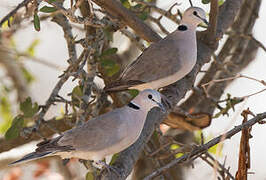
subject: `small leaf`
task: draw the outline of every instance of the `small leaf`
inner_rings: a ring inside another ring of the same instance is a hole
[[[0,114],[3,120],[4,120],[0,125],[0,132],[3,133],[7,131],[7,130],[10,126],[12,122],[12,118],[11,105],[9,101],[10,100],[6,98],[8,97],[3,97],[5,96],[1,97],[0,102]]]
[[[39,10],[42,12],[47,13],[51,13],[56,11],[58,10],[54,7],[44,6]]]
[[[148,13],[144,11],[145,12],[143,12],[138,16],[141,20],[145,21],[148,17]]]
[[[108,48],[110,49],[106,49],[105,52],[104,50],[100,56],[101,57],[110,55],[114,54],[119,50],[116,48]]]
[[[226,1],[224,0],[219,0],[218,3],[219,7],[220,6]]]
[[[36,48],[38,44],[39,46],[40,40],[39,39],[36,39],[33,41],[32,42],[29,47],[28,47],[26,51],[30,56],[34,56],[35,52],[35,48]]]
[[[30,83],[34,81],[35,79],[31,73],[24,67],[21,68],[21,69],[24,76],[28,84],[29,83]]]
[[[117,153],[113,155],[111,160],[109,164],[109,165],[113,165],[117,158],[118,158],[119,154]]]
[[[120,0],[124,7],[126,7],[128,10],[131,6],[128,0]]]
[[[6,28],[5,29],[9,27],[10,27],[10,25],[12,22],[14,18],[13,17],[12,15],[11,17],[2,24],[2,28]]]
[[[197,144],[201,144],[203,140],[204,143],[204,138],[202,141],[201,133],[202,135],[202,130],[197,130],[199,131],[194,131],[194,139]]]
[[[118,71],[119,73],[120,68],[121,67],[112,60],[108,59],[102,59],[101,62],[101,66],[104,68],[105,74],[106,75],[109,77],[110,77],[117,73]]]
[[[49,4],[50,3],[56,2],[56,0],[48,0]]]
[[[217,148],[220,143],[217,144],[208,149],[208,152],[213,154],[217,154]],[[222,146],[221,151],[218,152],[218,155],[221,156],[222,156],[222,152],[223,144],[220,146]]]
[[[74,88],[73,89],[71,95],[72,100],[73,104],[79,107],[80,103],[79,97],[80,99],[83,95],[83,87],[82,87],[78,85],[79,86],[77,86]]]
[[[129,94],[134,98],[135,97],[139,94],[139,91],[135,89],[132,89],[128,90]]]
[[[28,97],[25,101],[20,104],[20,109],[23,113],[24,117],[28,118],[33,117],[33,115],[37,113],[39,109],[39,107],[37,103],[32,104],[32,101],[30,97]]]
[[[94,180],[94,176],[92,172],[87,172],[86,176],[86,180]]]
[[[206,4],[210,3],[210,0],[202,0],[202,3],[205,4]]]
[[[19,115],[17,116],[13,119],[11,127],[9,128],[5,134],[5,138],[8,140],[13,139],[17,137],[18,137],[20,132],[23,127],[24,123],[24,120],[22,115]]]
[[[82,91],[82,87],[81,86],[77,86],[73,89],[72,94],[72,95],[79,96],[77,97],[82,97],[83,93]]]
[[[34,27],[36,31],[40,31],[40,21],[38,16],[37,13],[34,13]]]
[[[105,28],[103,31],[105,36],[107,37],[108,41],[111,41],[112,43],[113,39],[113,33],[109,31],[111,30],[108,30],[108,28]]]

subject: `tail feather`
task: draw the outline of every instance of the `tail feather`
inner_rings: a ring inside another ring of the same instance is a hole
[[[9,164],[7,165],[12,165],[23,162],[24,161],[29,161],[37,159],[42,158],[51,154],[52,152],[50,151],[48,152],[33,152],[26,155],[22,158],[16,161],[12,162]]]

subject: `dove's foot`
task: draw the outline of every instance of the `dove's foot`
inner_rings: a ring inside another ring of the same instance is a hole
[[[113,167],[107,164],[103,161],[98,161],[95,163],[107,169],[107,170],[110,174],[112,170],[116,175],[120,177],[121,176],[119,172]]]

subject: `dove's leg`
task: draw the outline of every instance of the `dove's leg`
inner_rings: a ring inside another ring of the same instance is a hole
[[[121,177],[119,176],[121,176],[119,172],[114,168],[111,166],[107,164],[103,161],[99,160],[101,161],[97,161],[96,164],[97,164],[105,168],[106,168],[109,173],[111,172],[111,170],[117,174],[117,176]]]

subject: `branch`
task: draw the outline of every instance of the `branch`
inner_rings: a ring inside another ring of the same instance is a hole
[[[250,127],[262,120],[266,118],[266,112],[259,114],[253,118],[246,122],[242,124],[237,126],[226,133],[219,136],[202,145],[199,146],[189,153],[182,156],[181,157],[174,160],[168,164],[158,169],[152,173],[148,176],[144,178],[144,180],[148,180],[153,178],[161,173],[166,170],[175,165],[179,163],[183,163],[188,160],[199,155],[203,153],[210,148],[215,145],[219,143],[220,142],[224,142],[221,140],[229,139],[236,134],[244,129],[248,127]]]
[[[68,51],[70,59],[73,60],[77,58],[76,48],[75,45],[74,38],[72,32],[72,28],[69,23],[66,17],[61,14],[58,14],[54,16],[52,20],[60,26],[61,26],[64,32],[64,36],[67,43]]]
[[[142,38],[149,42],[156,42],[160,40],[162,38],[147,25],[130,11],[123,6],[119,1],[115,0],[93,0],[96,4],[103,8],[109,13],[113,16],[119,19],[125,24],[129,26]]]
[[[215,41],[216,30],[217,28],[217,19],[219,10],[218,1],[219,0],[211,0],[210,18],[209,23],[210,24],[207,30],[210,35],[209,37],[208,35],[210,42]]]

